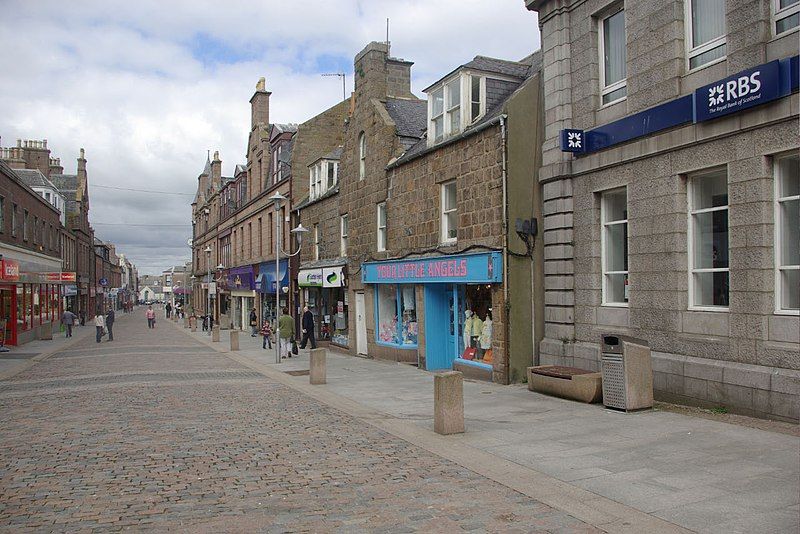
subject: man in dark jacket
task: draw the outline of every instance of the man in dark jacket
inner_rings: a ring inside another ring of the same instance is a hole
[[[314,316],[307,306],[305,306],[301,326],[303,335],[300,348],[305,349],[307,343],[310,339],[312,349],[316,349],[316,343],[314,333]]]
[[[113,341],[113,326],[115,319],[115,314],[113,309],[109,308],[106,318],[106,328],[108,332],[108,337],[109,335],[108,342]]]

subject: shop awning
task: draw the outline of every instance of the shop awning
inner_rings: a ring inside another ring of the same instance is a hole
[[[256,291],[263,293],[274,293],[276,289],[276,280],[279,280],[281,286],[288,286],[288,260],[280,260],[276,277],[275,262],[264,262],[259,265],[259,273],[256,279],[255,284]]]

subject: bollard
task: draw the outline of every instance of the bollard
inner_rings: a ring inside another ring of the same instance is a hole
[[[310,350],[310,371],[309,375],[310,379],[310,384],[317,385],[326,384],[326,349],[320,348]]]
[[[40,338],[38,339],[45,340],[53,340],[52,329],[52,323],[43,323],[40,328]]]
[[[211,334],[212,342],[219,342],[220,340],[220,329],[218,325],[214,325],[212,328]]]
[[[197,326],[196,321],[191,321],[191,332],[196,332],[197,330]]]
[[[184,328],[189,328],[189,319],[186,317],[184,317],[183,320],[184,325],[183,323]]]
[[[230,330],[230,351],[239,351],[239,331],[235,330]]]
[[[436,433],[446,435],[465,432],[464,419],[463,390],[463,373],[455,371],[434,374],[434,429]]]

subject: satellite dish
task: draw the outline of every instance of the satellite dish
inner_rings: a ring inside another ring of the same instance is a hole
[[[193,246],[193,239],[189,238],[191,239],[188,239],[187,244],[189,247]]]

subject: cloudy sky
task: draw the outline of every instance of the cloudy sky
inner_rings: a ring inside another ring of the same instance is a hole
[[[419,90],[478,54],[517,60],[540,47],[536,15],[524,9],[524,0],[231,0],[225,2],[196,0],[139,0],[135,2],[104,0],[0,0],[0,73],[0,146],[13,146],[17,139],[46,139],[54,157],[60,157],[67,173],[74,173],[79,147],[85,147],[90,188],[90,220],[99,239],[111,241],[139,267],[140,273],[153,273],[190,259],[190,203],[208,151],[220,150],[224,175],[231,175],[235,164],[244,163],[249,122],[249,101],[259,76],[266,76],[268,90],[272,91],[270,117],[274,122],[302,122],[341,100],[341,81],[319,74],[340,71],[347,73],[348,95],[352,88],[352,59],[370,40],[384,41],[388,16],[393,55],[414,61],[412,89],[421,97]],[[162,194],[122,189],[171,192]]]

